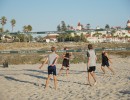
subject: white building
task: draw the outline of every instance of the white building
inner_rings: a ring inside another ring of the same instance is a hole
[[[57,42],[57,36],[60,34],[49,34],[45,37],[44,38],[45,42],[49,43],[50,42]]]

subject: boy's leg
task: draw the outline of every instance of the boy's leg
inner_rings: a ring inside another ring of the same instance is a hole
[[[114,75],[115,74],[113,70],[109,65],[108,68],[113,74]]]
[[[64,66],[62,66],[62,68],[60,70],[58,75],[61,75],[62,71],[64,68]]]
[[[95,82],[94,85],[96,85],[96,79],[95,74],[92,70],[91,75],[93,78]]]
[[[90,86],[91,86],[90,79],[90,72],[88,72],[88,81]]]
[[[69,71],[69,67],[67,67],[66,72],[66,76],[68,76]]]
[[[101,66],[101,68],[105,75],[105,71],[104,66]]]
[[[48,77],[46,81],[46,84],[45,89],[47,89],[49,82],[51,75],[48,75]]]
[[[53,75],[54,82],[55,90],[57,89],[57,79],[56,75]]]

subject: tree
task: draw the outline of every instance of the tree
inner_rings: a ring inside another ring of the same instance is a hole
[[[83,42],[86,42],[86,38],[85,37],[83,34],[82,32],[80,38],[81,36],[80,40]]]
[[[32,26],[31,25],[25,26],[27,25],[23,26],[23,32],[31,32],[32,30]],[[28,38],[25,40],[27,41],[31,42],[30,41],[32,38],[33,37],[29,34],[28,33]]]
[[[109,29],[111,27],[107,24],[106,23],[105,29]]]
[[[26,37],[25,38],[25,34],[18,34],[17,36],[20,42],[24,42]]]
[[[8,33],[9,31],[10,30],[6,30],[5,33]]]
[[[3,32],[3,28],[0,28],[0,33]]]
[[[59,24],[57,27],[57,31],[61,31],[61,28]]]
[[[4,30],[4,25],[5,25],[7,20],[5,16],[4,15],[1,19],[1,21],[3,32]]]
[[[91,29],[90,28],[90,24],[87,24],[86,27],[87,30]]]
[[[28,32],[31,32],[32,31],[32,27],[33,26],[29,25],[27,27]]]
[[[65,33],[62,33],[57,36],[59,42],[64,42],[66,36]]]
[[[66,25],[64,21],[61,21],[61,29],[62,31],[66,31],[67,29]]]
[[[32,30],[32,26],[31,25],[25,26],[27,25],[23,26],[23,32],[31,32]]]
[[[79,42],[80,40],[80,36],[76,35],[74,38],[75,43],[76,42]]]
[[[70,25],[68,25],[67,28],[67,30],[70,30]]]
[[[128,42],[128,38],[129,38],[127,34],[125,37],[125,41],[126,39]]]
[[[28,30],[27,31],[27,26],[25,26],[27,25],[23,26],[23,32],[27,32]]]
[[[13,31],[13,29],[16,23],[16,21],[17,20],[13,19],[11,21],[12,29],[12,33]]]

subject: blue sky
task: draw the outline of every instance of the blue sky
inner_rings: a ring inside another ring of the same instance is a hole
[[[89,23],[91,26],[91,28],[96,28],[97,26],[101,26],[99,27],[104,28],[106,24],[109,24],[111,26],[118,26],[125,27],[126,25],[127,20],[130,20],[130,8],[129,3],[130,5],[130,0],[0,0],[0,17],[5,16],[7,19],[8,20],[6,25],[3,27],[11,31],[11,25],[10,23],[11,19],[15,19],[16,21],[16,26],[14,27],[14,31],[22,31],[24,25],[31,25],[33,28],[32,32],[39,31],[56,31],[57,27],[61,22],[61,21],[65,21],[65,23],[73,26],[76,27],[76,26],[79,21],[84,25]],[[1,24],[0,26],[1,28]]]

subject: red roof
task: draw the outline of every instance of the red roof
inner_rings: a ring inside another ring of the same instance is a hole
[[[49,35],[43,38],[48,39],[56,38],[58,36],[56,35]]]
[[[78,26],[81,26],[80,22],[78,22]]]
[[[128,20],[127,23],[130,23],[130,20]]]

